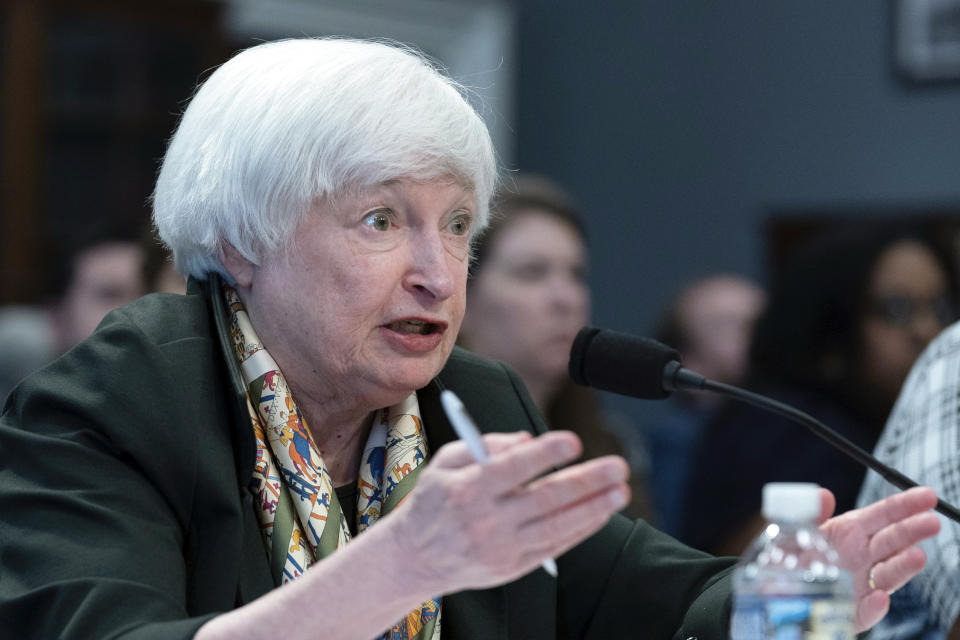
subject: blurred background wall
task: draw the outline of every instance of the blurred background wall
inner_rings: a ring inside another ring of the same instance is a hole
[[[960,33],[960,15],[954,2],[903,0],[849,3],[820,0],[770,3],[696,0],[668,3],[619,0],[591,4],[566,0],[406,1],[236,0],[232,2],[158,0],[135,3],[104,0],[5,0],[2,11],[2,119],[0,133],[0,304],[38,302],[52,248],[108,218],[128,225],[147,222],[147,199],[165,142],[196,80],[234,51],[264,39],[295,35],[387,36],[417,45],[444,62],[454,75],[477,90],[505,167],[543,173],[566,185],[588,216],[596,324],[646,334],[671,294],[694,277],[723,269],[766,280],[771,235],[804,219],[835,213],[856,216],[935,215],[956,220],[960,203],[960,71],[929,80],[899,68],[895,53],[902,25],[901,7],[936,8],[938,21],[926,34],[949,43]],[[613,400],[629,412],[643,411],[635,403]]]
[[[525,0],[519,4],[518,166],[547,173],[568,186],[590,217],[596,324],[632,332],[649,332],[661,308],[679,285],[709,271],[732,270],[766,281],[768,258],[764,231],[778,218],[839,212],[859,216],[937,213],[955,218],[960,211],[960,78],[929,82],[919,81],[900,70],[894,57],[900,6],[898,2],[753,2],[745,0],[666,2],[612,1],[591,5],[563,0]],[[955,41],[960,31],[960,15],[954,3],[938,36]],[[636,402],[611,399],[630,411],[638,411]]]

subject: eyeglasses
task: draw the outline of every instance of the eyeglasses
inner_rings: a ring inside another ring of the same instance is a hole
[[[904,295],[890,295],[879,297],[873,300],[870,307],[870,312],[876,317],[881,319],[891,325],[902,327],[909,327],[921,313],[928,312],[943,326],[950,324],[957,318],[956,304],[949,296],[939,296],[931,299],[923,300],[914,299]]]

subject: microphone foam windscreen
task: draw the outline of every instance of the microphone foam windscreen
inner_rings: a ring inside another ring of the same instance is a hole
[[[658,399],[667,397],[670,393],[663,384],[664,367],[671,361],[679,361],[680,357],[677,351],[654,340],[617,332],[585,326],[578,334],[572,346],[569,367],[570,376],[576,383],[615,393],[643,399]]]

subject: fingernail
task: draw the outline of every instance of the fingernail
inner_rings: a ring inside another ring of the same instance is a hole
[[[611,506],[618,509],[626,505],[627,500],[625,492],[621,489],[617,488],[608,492],[608,496]]]
[[[561,450],[561,454],[565,457],[573,457],[576,453],[576,447],[574,443],[566,440],[562,442]]]

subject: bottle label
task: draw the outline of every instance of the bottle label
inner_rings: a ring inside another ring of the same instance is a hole
[[[848,601],[840,601],[824,596],[737,595],[734,599],[731,627],[731,640],[851,640],[855,639],[854,626],[854,604]]]

